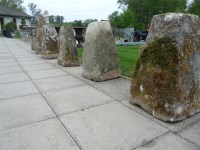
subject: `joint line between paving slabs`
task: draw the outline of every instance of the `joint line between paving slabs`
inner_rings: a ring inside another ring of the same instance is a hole
[[[13,56],[15,60],[18,64],[24,73],[28,76],[30,80],[37,89],[38,90],[40,95],[43,97],[47,104],[51,109],[55,115],[56,117],[54,118],[57,118],[60,122],[61,124],[70,136],[80,150],[82,150],[81,146],[79,144],[76,140],[64,125],[56,113],[51,106],[47,101],[46,99],[39,88],[38,87],[32,80],[30,77],[22,67],[17,60],[15,56],[12,52],[12,50],[11,52],[9,48],[6,43],[6,46]],[[15,43],[24,49],[24,48],[17,43],[15,41]]]
[[[191,144],[194,145],[200,149],[200,146],[194,142],[193,142],[179,134],[180,133],[176,133],[176,135],[185,140]]]
[[[8,130],[9,130],[17,128],[26,126],[31,125],[37,123],[43,122],[49,120],[57,118],[56,116],[54,117],[52,117],[40,120],[36,121],[31,121],[33,122],[26,123],[12,127],[9,127],[2,130],[0,130],[0,133],[5,131]]]
[[[145,146],[151,143],[157,139],[171,132],[172,131],[168,131],[164,133],[156,137],[155,137],[152,139],[146,142],[145,143],[135,147],[136,148],[130,149],[132,150],[136,150],[137,148]]]
[[[136,112],[137,113],[150,120],[157,124],[158,124],[171,132],[175,132],[171,130],[162,124],[155,121],[155,120],[145,116],[145,115],[141,113],[136,110],[135,110],[121,102],[122,101],[117,101],[129,109],[131,109],[131,110]],[[157,119],[157,118],[156,117],[156,119]]]

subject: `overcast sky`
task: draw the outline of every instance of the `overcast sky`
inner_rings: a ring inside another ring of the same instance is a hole
[[[46,10],[49,12],[49,15],[59,15],[64,16],[66,22],[77,20],[94,19],[102,20],[103,18],[104,20],[108,18],[108,15],[117,10],[118,10],[118,7],[117,0],[56,0],[52,1],[48,0],[24,0],[23,6],[25,6],[28,14],[30,14],[29,12],[28,3],[32,3],[36,4],[38,8],[42,9],[43,11]]]

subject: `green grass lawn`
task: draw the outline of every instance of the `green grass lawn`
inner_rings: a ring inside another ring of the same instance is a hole
[[[132,78],[133,72],[135,67],[139,52],[139,48],[142,46],[119,46],[117,47],[118,49],[118,54],[120,63],[120,67],[122,75],[128,77]],[[81,61],[82,58],[83,48],[79,48],[78,51],[78,56]]]

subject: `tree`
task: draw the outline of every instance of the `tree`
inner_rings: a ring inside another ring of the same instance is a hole
[[[64,17],[62,16],[57,15],[56,17],[55,15],[55,23],[63,23],[64,19]]]
[[[42,13],[41,9],[37,8],[37,5],[33,3],[29,3],[28,5],[29,9],[30,10],[33,17],[33,20],[36,21],[38,16],[41,15],[41,11]]]
[[[83,23],[82,20],[76,20],[72,22],[72,26],[75,27],[83,27]]]
[[[54,15],[50,15],[49,18],[49,22],[51,23],[55,23],[55,16]]]
[[[25,18],[23,16],[21,19],[21,25],[18,26],[20,27],[18,28],[23,29],[26,24]]]
[[[96,19],[87,19],[83,21],[83,26],[86,27],[92,22],[95,22],[99,20]]]
[[[135,18],[134,14],[131,10],[127,9],[123,9],[125,10],[121,13],[120,13],[117,11],[114,12],[108,17],[112,27],[119,28],[135,27],[134,26],[135,22]]]
[[[170,12],[185,12],[187,5],[187,0],[118,0],[118,2],[121,8],[128,8],[128,10],[132,11],[134,15],[135,19],[135,23],[134,27],[138,29],[146,29],[146,28],[150,22],[153,16],[158,14]]]
[[[200,16],[200,0],[193,0],[193,2],[189,5],[188,12],[196,15]]]
[[[8,8],[16,10],[16,11],[25,12],[25,9],[22,5],[22,3],[25,1],[21,0],[0,0],[0,5],[5,7]]]
[[[114,11],[113,13],[108,16],[108,18],[112,27],[119,28],[121,28],[120,18],[119,13],[118,11]]]

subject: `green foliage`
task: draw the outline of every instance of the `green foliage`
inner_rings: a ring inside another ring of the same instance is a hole
[[[114,12],[108,17],[112,27],[119,28],[121,28],[134,27],[135,21],[134,11],[133,13],[132,11],[128,9],[126,10],[125,10],[121,13],[120,13],[117,11]]]
[[[29,9],[30,10],[33,17],[33,20],[36,21],[38,16],[41,15],[41,9],[37,8],[37,5],[33,3],[29,3],[28,5]]]
[[[72,22],[72,26],[75,27],[83,27],[83,23],[82,20],[76,20]]]
[[[13,31],[17,30],[17,27],[15,23],[11,22],[8,23],[2,26],[2,29],[9,30],[9,31]]]
[[[22,6],[22,5],[24,1],[22,0],[0,0],[0,5],[5,7],[8,8],[16,10],[16,11],[25,12],[25,7]]]
[[[134,27],[137,29],[146,29],[151,20],[153,16],[158,14],[170,12],[185,12],[185,11],[187,7],[187,0],[118,0],[118,3],[122,9],[127,8],[127,10],[131,11],[134,17],[132,17],[129,19],[133,21],[131,22],[134,23]],[[126,11],[122,12],[125,13]]]
[[[63,24],[64,22],[64,17],[59,15],[53,16],[55,15],[51,15],[50,17],[49,15],[49,22],[53,24]]]
[[[121,28],[120,17],[119,16],[119,12],[118,11],[114,11],[111,15],[108,16],[108,18],[112,27]]]
[[[139,54],[139,50],[141,46],[119,46],[118,48],[118,52],[120,67],[121,72],[123,76],[130,77],[130,79],[133,75],[134,67],[135,69],[137,59]],[[78,48],[78,57],[81,63],[82,58],[83,48]]]
[[[21,35],[19,31],[16,31],[15,34],[15,38],[21,38]]]
[[[99,20],[96,19],[87,19],[83,21],[83,27],[87,27],[91,22],[95,22]]]
[[[26,24],[25,18],[22,17],[21,20],[21,25],[18,26],[20,27],[18,28],[23,29]]]
[[[200,0],[193,0],[193,1],[189,6],[188,12],[196,15],[200,16]]]
[[[58,18],[56,21],[56,16],[52,15],[48,17],[50,18],[49,19],[50,23],[55,25],[56,26],[66,26],[81,27],[87,27],[89,23],[94,22],[99,20],[95,19],[87,19],[83,21],[81,20],[75,20],[71,22],[67,22],[63,23],[64,21],[64,16],[61,22],[58,21]],[[61,15],[60,17],[62,17]]]
[[[3,34],[0,30],[0,37],[3,37]]]

